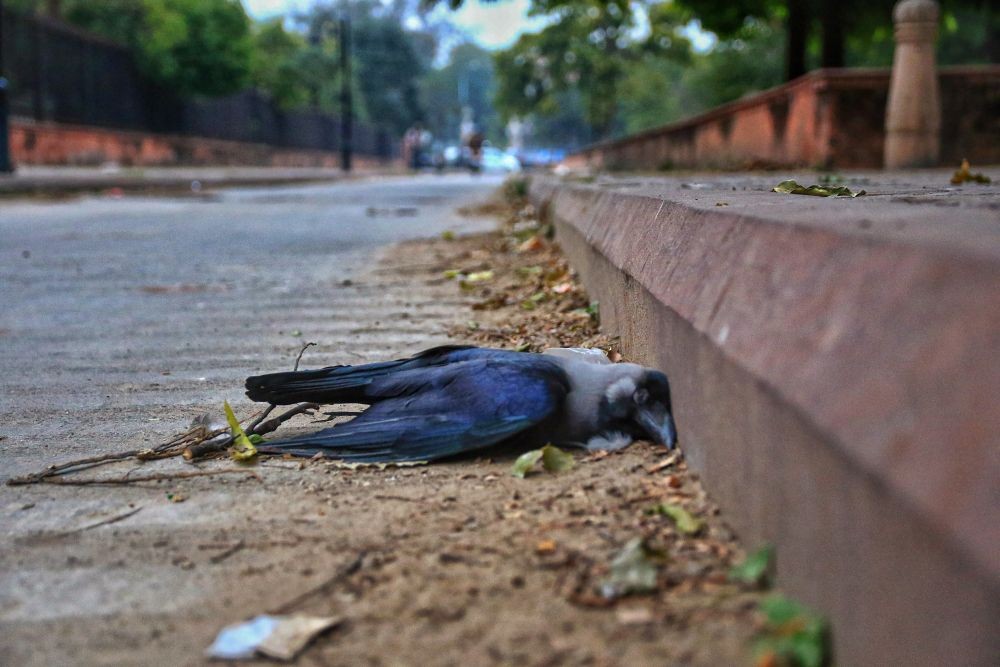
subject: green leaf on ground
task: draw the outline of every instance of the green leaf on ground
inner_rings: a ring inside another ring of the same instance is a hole
[[[760,586],[766,582],[771,561],[773,557],[774,550],[771,545],[765,545],[747,556],[743,562],[732,567],[729,573],[729,579],[752,586]]]
[[[780,595],[773,595],[763,600],[760,606],[765,618],[765,625],[755,644],[755,652],[758,657],[758,664],[763,656],[768,656],[779,664],[787,664],[799,667],[821,667],[829,662],[828,628],[825,619],[806,607],[790,599]]]
[[[542,448],[542,461],[543,467],[546,471],[556,473],[563,472],[569,470],[574,466],[575,462],[572,455],[550,444],[548,444]]]
[[[257,454],[257,449],[243,430],[231,407],[227,401],[224,401],[224,408],[227,420],[234,438],[233,445],[230,451],[232,458],[238,461],[246,461],[254,458]]]
[[[511,472],[513,476],[523,479],[532,468],[540,461],[544,470],[551,473],[557,473],[566,471],[572,468],[575,463],[573,456],[550,444],[546,444],[543,448],[529,451],[518,457],[513,466]]]
[[[524,478],[529,470],[542,458],[542,449],[537,449],[526,452],[517,458],[512,468],[512,475],[519,478]]]
[[[456,237],[454,231],[446,230],[441,233],[442,240],[447,241],[453,241]]]
[[[663,560],[663,554],[649,548],[642,538],[632,538],[615,557],[611,563],[609,576],[601,583],[601,594],[606,598],[611,599],[632,593],[647,593],[657,589],[658,564]]]
[[[662,515],[671,518],[680,532],[686,535],[694,535],[701,531],[703,527],[703,522],[692,515],[679,505],[662,503],[650,509],[649,512]]]
[[[456,269],[450,269],[443,272],[443,277],[448,280],[452,280],[458,277],[462,273]]]
[[[803,186],[792,180],[786,180],[781,182],[776,187],[772,188],[772,192],[784,194],[805,195],[827,197],[837,197],[844,196],[853,198],[866,194],[866,190],[861,190],[855,193],[845,186],[825,186],[819,185]]]

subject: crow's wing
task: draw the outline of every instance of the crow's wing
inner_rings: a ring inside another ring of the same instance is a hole
[[[475,359],[508,357],[519,353],[509,351],[469,346],[443,346],[424,351],[410,358],[353,366],[334,366],[316,370],[284,372],[249,377],[246,381],[247,396],[253,400],[283,405],[301,402],[313,402],[322,404],[345,403],[371,404],[381,397],[371,391],[371,384],[401,372],[437,367],[457,362]]]
[[[398,390],[398,396],[379,402],[351,421],[308,435],[263,444],[259,448],[263,453],[311,456],[321,452],[325,457],[357,462],[428,461],[482,449],[506,440],[544,421],[561,410],[568,388],[567,376],[558,365],[537,355],[521,355],[521,360],[480,359],[453,363],[441,368],[410,371],[385,384],[384,390]]]

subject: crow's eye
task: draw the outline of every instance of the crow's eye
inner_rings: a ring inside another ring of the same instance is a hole
[[[634,402],[640,405],[644,404],[648,401],[649,397],[649,393],[646,389],[642,388],[636,391],[633,396]]]

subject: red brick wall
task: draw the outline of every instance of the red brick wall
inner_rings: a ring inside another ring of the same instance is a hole
[[[817,70],[782,86],[727,104],[695,117],[631,136],[587,147],[567,159],[567,166],[619,169],[732,168],[815,166],[846,168],[878,168],[882,166],[885,114],[890,74],[888,69]],[[942,164],[953,164],[965,157],[976,163],[1000,163],[1000,65],[942,68],[940,76],[942,99]]]
[[[12,160],[17,164],[42,165],[96,165],[112,162],[128,166],[211,165],[298,167],[339,167],[340,153],[311,150],[283,149],[265,145],[192,137],[153,134],[92,127],[37,122],[21,118],[12,118],[10,132]],[[359,169],[376,166],[379,159],[369,156],[355,155],[354,160]]]

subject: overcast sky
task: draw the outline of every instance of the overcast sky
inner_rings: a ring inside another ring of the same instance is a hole
[[[450,13],[451,22],[468,32],[470,36],[483,46],[491,49],[509,46],[522,32],[539,28],[542,22],[538,19],[529,19],[526,14],[531,0],[505,0],[496,3],[484,4],[474,0],[468,0],[460,10]],[[242,0],[245,8],[253,18],[260,19],[308,8],[313,4],[312,0]],[[447,12],[443,2],[441,7],[435,11]]]

